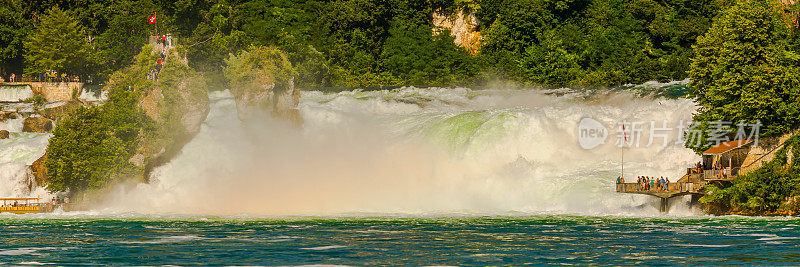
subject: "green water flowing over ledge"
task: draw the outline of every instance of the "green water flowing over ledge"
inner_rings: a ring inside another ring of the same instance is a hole
[[[686,218],[661,217],[643,218],[566,216],[534,216],[527,217],[409,218],[316,218],[260,219],[209,217],[158,219],[79,218],[75,219],[36,219],[21,217],[0,218],[0,265],[39,264],[69,265],[74,264],[125,265],[298,265],[322,264],[349,265],[521,265],[525,264],[628,265],[682,265],[687,264],[718,265],[800,265],[800,219],[791,218],[700,217]]]

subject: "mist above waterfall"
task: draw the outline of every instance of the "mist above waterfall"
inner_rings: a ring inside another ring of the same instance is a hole
[[[305,123],[300,129],[267,118],[243,125],[237,118],[234,102],[228,92],[214,92],[212,110],[197,137],[170,163],[155,170],[150,183],[117,188],[101,207],[118,211],[220,214],[291,215],[465,213],[469,214],[548,213],[614,214],[651,212],[650,203],[655,201],[645,196],[620,195],[614,192],[614,183],[620,169],[620,151],[611,135],[602,146],[590,150],[582,149],[577,142],[577,126],[582,117],[590,117],[608,126],[611,132],[617,121],[689,121],[696,106],[688,99],[673,100],[637,97],[633,93],[608,91],[588,98],[579,92],[554,95],[552,91],[528,90],[482,90],[409,87],[390,91],[351,91],[334,94],[304,91],[299,108]],[[635,175],[669,176],[674,182],[697,157],[688,149],[675,145],[657,146],[626,149],[626,172]]]

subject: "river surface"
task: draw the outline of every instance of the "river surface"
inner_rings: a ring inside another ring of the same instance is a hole
[[[409,265],[584,265],[731,265],[800,265],[800,220],[729,217],[705,217],[683,218],[659,217],[643,218],[573,216],[456,217],[436,218],[311,218],[269,219],[202,217],[170,218],[107,218],[63,216],[45,219],[7,216],[0,220],[0,265],[38,264],[69,265],[78,264],[101,265]]]

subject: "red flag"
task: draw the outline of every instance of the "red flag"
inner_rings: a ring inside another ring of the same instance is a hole
[[[625,142],[629,141],[627,139],[627,138],[625,130],[625,128],[624,124],[622,124],[622,128]]]
[[[150,17],[149,18],[149,24],[152,24],[156,23],[156,14],[155,14]]]

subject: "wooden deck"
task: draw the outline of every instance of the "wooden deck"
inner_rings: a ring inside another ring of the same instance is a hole
[[[725,181],[729,182],[735,179],[737,175],[731,175],[730,169],[722,170],[705,170],[701,173],[696,173],[691,169],[687,169],[687,174],[674,182],[669,182],[667,190],[663,190],[656,188],[651,188],[651,190],[645,190],[637,183],[620,183],[616,184],[616,192],[620,193],[639,194],[651,195],[661,199],[661,204],[660,211],[664,212],[668,212],[668,200],[674,197],[687,195],[691,195],[699,197],[704,195],[705,193],[702,189],[704,185],[717,181]],[[736,173],[738,169],[734,169],[733,172]]]
[[[650,189],[652,190],[643,190],[638,183],[621,183],[616,185],[617,189],[615,190],[619,193],[644,194],[654,196],[661,198],[671,198],[677,196],[696,194],[702,194],[701,189],[704,184],[690,183],[676,183],[669,183],[668,190]]]

